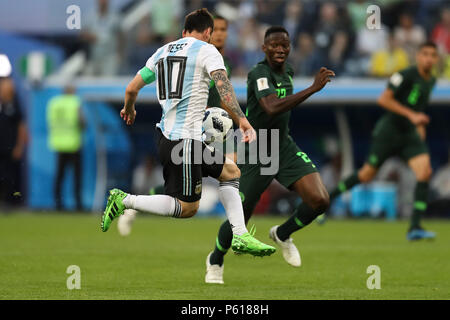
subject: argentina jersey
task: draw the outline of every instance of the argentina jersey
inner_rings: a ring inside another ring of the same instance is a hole
[[[207,102],[209,92],[210,72],[221,69],[226,70],[222,56],[214,46],[203,41],[190,37],[185,37],[160,47],[148,60],[144,68],[140,72],[145,82],[145,69],[155,74],[157,83],[156,88],[158,100],[162,108],[162,115],[161,120],[156,126],[160,128],[165,137],[170,140],[188,139],[201,140],[202,132],[202,122]]]

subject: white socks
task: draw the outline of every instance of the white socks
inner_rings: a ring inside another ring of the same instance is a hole
[[[123,201],[123,203],[127,209],[134,209],[138,211],[154,214],[156,215],[173,217],[177,218],[180,217],[182,210],[181,205],[177,199],[173,197],[166,195],[134,195],[128,194]]]
[[[162,216],[166,216],[178,218],[181,215],[182,211],[181,205],[177,199],[171,196],[165,195],[134,195],[128,194],[123,201],[126,208]],[[237,235],[242,235],[248,232],[247,228],[246,228],[241,198],[239,194],[239,179],[232,179],[234,180],[220,182],[219,189],[219,197],[225,209],[228,220],[230,223],[233,233]]]
[[[242,235],[248,232],[246,227],[245,222],[241,198],[239,194],[239,179],[232,179],[234,180],[220,182],[219,189],[219,197],[225,209],[227,217],[232,229],[233,234]]]

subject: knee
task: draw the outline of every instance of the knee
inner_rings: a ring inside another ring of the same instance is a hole
[[[231,162],[227,162],[224,167],[223,171],[220,177],[219,176],[219,181],[228,181],[234,179],[239,179],[241,175],[241,171],[240,170],[236,164]]]
[[[230,172],[230,179],[239,179],[241,176],[241,172],[237,165],[235,163],[232,167],[231,165]]]
[[[330,201],[329,194],[325,191],[326,192],[321,192],[316,194],[311,197],[308,204],[313,210],[315,212],[318,214],[322,214],[323,213],[328,209],[330,205]]]
[[[182,213],[180,217],[183,218],[189,218],[194,216],[197,212],[199,208],[199,201],[196,202],[188,205],[186,205],[182,206]]]

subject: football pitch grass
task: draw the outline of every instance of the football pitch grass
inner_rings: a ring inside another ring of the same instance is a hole
[[[315,223],[294,234],[293,238],[301,253],[303,265],[299,268],[290,267],[283,259],[279,249],[273,256],[260,258],[245,255],[237,256],[230,252],[225,258],[224,285],[204,284],[206,257],[213,247],[217,231],[222,219],[214,218],[171,219],[146,216],[139,216],[129,237],[123,238],[118,234],[116,220],[106,234],[100,231],[100,215],[23,213],[0,215],[0,299],[173,299],[177,300],[214,299],[222,300],[277,299],[450,299],[450,220],[428,220],[423,223],[429,229],[437,232],[437,240],[408,243],[405,236],[407,221],[393,222],[366,220],[331,220],[321,227]],[[256,238],[271,244],[268,234],[270,227],[285,220],[278,217],[255,217],[249,222],[257,224]],[[78,265],[81,271],[81,290],[68,290],[66,284],[69,275],[66,271],[69,265]],[[366,283],[369,276],[366,269],[371,265],[378,265],[381,271],[381,289],[368,290]]]

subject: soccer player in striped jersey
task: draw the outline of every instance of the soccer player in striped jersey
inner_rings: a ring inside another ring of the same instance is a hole
[[[231,77],[232,67],[231,62],[225,55],[224,56],[228,30],[228,21],[223,17],[219,15],[214,15],[214,30],[211,36],[211,42],[223,56],[224,62],[227,72],[227,76]],[[124,214],[119,217],[117,227],[120,235],[127,236],[131,233],[132,226],[137,216],[137,211],[132,209],[127,209]],[[214,107],[221,107],[226,109],[226,107],[222,101],[218,91],[213,80],[211,80],[209,86],[209,94],[207,104],[207,108]],[[159,185],[151,188],[149,191],[149,195],[164,194],[164,185]],[[225,155],[236,162],[236,158],[235,153],[225,154]],[[222,147],[223,147],[227,144],[224,143]]]
[[[256,133],[241,110],[225,68],[222,56],[214,46],[209,44],[214,25],[213,19],[207,9],[199,9],[186,16],[182,38],[167,44],[160,48],[150,57],[145,65],[128,85],[125,94],[125,104],[120,114],[127,125],[133,125],[136,115],[134,104],[139,92],[145,85],[157,80],[157,96],[162,109],[162,119],[157,125],[159,158],[163,166],[163,174],[165,182],[165,195],[132,195],[117,189],[111,189],[102,219],[101,228],[104,232],[108,230],[112,221],[123,213],[126,208],[157,215],[179,218],[188,218],[194,216],[198,209],[201,196],[202,176],[211,176],[219,180],[219,197],[223,204],[233,232],[232,249],[236,252],[260,256],[271,255],[276,249],[259,241],[250,234],[246,228],[239,192],[239,184],[240,170],[234,162],[222,155],[218,160],[216,155],[202,143],[202,122],[207,101],[210,80],[213,80],[223,102],[231,112],[243,134],[243,142],[250,142],[256,140]]]

